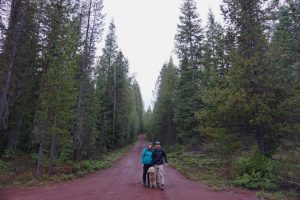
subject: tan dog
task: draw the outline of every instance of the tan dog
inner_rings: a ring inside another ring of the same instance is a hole
[[[156,173],[155,169],[154,167],[150,167],[147,172],[150,183],[150,188],[157,188]]]

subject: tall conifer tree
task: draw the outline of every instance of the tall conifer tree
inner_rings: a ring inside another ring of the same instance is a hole
[[[236,112],[235,124],[246,134],[256,138],[259,150],[261,154],[266,154],[266,138],[271,132],[270,127],[272,120],[271,109],[273,92],[271,86],[273,75],[270,69],[268,44],[266,33],[267,28],[266,26],[265,11],[263,7],[264,2],[260,0],[253,0],[245,1],[241,0],[235,1],[224,0],[223,3],[222,8],[225,18],[232,28],[236,36],[236,48],[231,52],[232,68],[230,73],[231,81],[231,91],[232,93],[228,103],[232,105],[232,109]]]
[[[178,29],[175,37],[176,43],[175,41],[176,52],[180,60],[180,79],[178,84],[176,101],[177,107],[175,112],[175,116],[178,133],[178,141],[182,143],[186,142],[187,138],[193,138],[192,143],[196,145],[199,141],[198,123],[195,116],[195,112],[200,108],[199,93],[200,70],[203,66],[203,31],[200,24],[200,19],[198,14],[195,0],[184,0],[181,10],[180,22],[178,25]]]

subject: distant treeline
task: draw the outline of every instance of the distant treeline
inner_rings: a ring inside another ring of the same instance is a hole
[[[103,0],[62,0],[58,1],[48,0],[5,0],[0,2],[0,144],[0,155],[21,153],[30,155],[37,162],[37,173],[40,173],[43,168],[47,168],[50,176],[54,161],[59,161],[93,159],[108,151],[124,146],[135,141],[136,135],[142,128],[143,104],[139,86],[134,77],[129,75],[128,68],[128,61],[119,49],[117,45],[114,22],[110,24],[100,59],[95,56],[97,42],[101,39],[104,26]]]
[[[299,145],[300,133],[300,23],[300,0],[286,1],[287,2],[252,0],[223,0],[221,7],[224,19],[223,23],[217,22],[211,10],[208,15],[207,25],[203,26],[199,17],[195,0],[184,0],[181,9],[180,20],[175,38],[175,50],[179,60],[179,67],[174,66],[172,59],[163,66],[156,84],[154,108],[147,111],[145,115],[145,126],[151,138],[158,138],[167,145],[181,144],[192,150],[201,150],[204,144],[213,144],[215,152],[225,156],[230,155],[234,152],[245,151],[256,149],[262,155],[272,155],[278,146],[284,145],[284,140],[289,140],[295,146]]]

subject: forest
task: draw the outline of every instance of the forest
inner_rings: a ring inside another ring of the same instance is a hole
[[[35,173],[51,175],[53,167],[59,163],[96,159],[107,153],[128,145],[135,142],[137,134],[142,130],[142,117],[144,109],[139,85],[134,76],[129,73],[129,62],[118,46],[114,22],[110,23],[100,58],[96,56],[96,45],[102,38],[104,26],[103,0],[94,0],[79,1],[71,0],[49,1],[21,0],[0,0],[0,28],[1,33],[0,44],[0,156],[0,165],[5,166],[7,160],[28,155],[35,164]],[[12,166],[17,173],[24,167],[18,162]]]
[[[283,1],[277,0],[223,0],[220,7],[223,20],[218,21],[211,10],[204,24],[198,12],[200,6],[193,0],[182,0],[177,32],[174,36],[174,51],[176,58],[172,57],[162,67],[154,89],[154,104],[145,111],[140,87],[135,76],[129,73],[129,61],[118,46],[116,27],[112,19],[107,33],[104,37],[105,19],[103,0],[0,0],[0,170],[13,169],[11,177],[15,177],[29,166],[32,175],[45,175],[50,176],[56,173],[58,166],[68,165],[88,168],[113,153],[134,143],[139,134],[146,133],[149,141],[160,141],[169,154],[171,164],[191,178],[213,185],[224,186],[232,185],[252,189],[260,189],[270,191],[293,191],[294,198],[300,191],[300,20],[300,0]],[[97,45],[103,40],[104,45],[101,56],[97,56]],[[103,163],[98,163],[100,169]]]
[[[300,113],[300,0],[282,2],[278,1],[244,0],[223,0],[221,7],[223,22],[218,22],[211,10],[207,17],[207,23],[203,24],[200,18],[195,0],[184,0],[180,10],[179,22],[175,39],[175,52],[179,60],[179,66],[175,66],[173,59],[163,65],[157,80],[154,97],[155,101],[153,111],[150,107],[145,114],[145,128],[148,133],[148,137],[153,140],[158,139],[173,153],[174,161],[183,172],[189,172],[193,179],[193,170],[203,170],[204,176],[211,173],[219,179],[224,176],[229,177],[237,185],[253,189],[274,189],[284,185],[294,185],[299,190],[300,173],[299,175]],[[215,159],[205,162],[205,158]],[[221,168],[214,171],[209,171],[216,168]],[[231,172],[224,175],[226,170]]]

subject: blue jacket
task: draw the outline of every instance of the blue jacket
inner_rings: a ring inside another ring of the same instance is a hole
[[[146,148],[145,148],[142,153],[141,158],[141,163],[144,164],[153,164],[152,157],[152,151]]]

